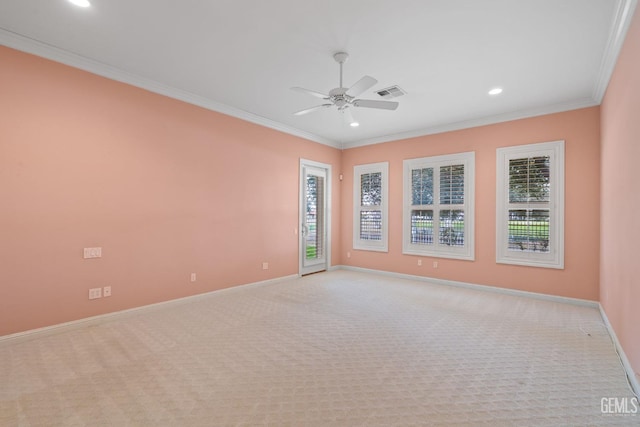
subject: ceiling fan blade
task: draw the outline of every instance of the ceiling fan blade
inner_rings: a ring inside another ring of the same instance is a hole
[[[329,99],[329,95],[326,95],[319,92],[299,87],[293,87],[290,89],[299,92],[308,94],[322,99],[327,100]]]
[[[347,96],[355,97],[361,94],[365,91],[373,86],[377,83],[377,80],[372,77],[368,76],[364,76],[346,91]]]
[[[397,109],[399,103],[397,102],[387,101],[373,100],[357,99],[353,101],[353,105],[357,107],[373,108],[380,109],[393,110]]]
[[[348,124],[352,126],[358,126],[352,124],[357,123],[353,117],[353,116],[350,109],[348,108],[344,108],[342,111],[344,115],[344,117]]]
[[[334,105],[332,104],[323,104],[317,106],[302,110],[294,113],[294,115],[300,116],[320,109],[330,107]]]

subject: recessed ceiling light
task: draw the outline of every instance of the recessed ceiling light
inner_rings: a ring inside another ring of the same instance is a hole
[[[500,94],[503,90],[502,88],[497,87],[492,89],[487,93],[490,95],[496,95]]]
[[[351,122],[350,125],[352,127],[358,127],[359,125],[359,123],[354,121],[355,122]]]
[[[90,6],[90,4],[89,0],[68,0],[72,3],[80,7],[84,7],[85,8]]]

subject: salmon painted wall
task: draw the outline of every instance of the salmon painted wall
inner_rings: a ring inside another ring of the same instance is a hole
[[[598,300],[599,292],[599,132],[599,107],[584,109],[393,142],[348,149],[343,152],[342,229],[342,263],[346,265],[527,291],[592,300]],[[496,183],[496,148],[551,141],[565,140],[565,270],[496,264]],[[476,156],[475,219],[475,261],[438,259],[438,269],[433,268],[432,258],[402,255],[403,160],[407,159],[474,151]],[[352,250],[353,174],[354,165],[389,161],[389,253]],[[416,265],[418,258],[425,259],[421,266]]]
[[[0,241],[0,335],[12,333],[237,285],[298,273],[298,245],[297,241],[299,157],[333,165],[333,194],[332,265],[340,262],[340,185],[338,179],[341,151],[172,99],[0,46]],[[112,286],[112,297],[88,301],[88,288]],[[103,258],[83,260],[83,247],[103,247]],[[190,284],[190,272],[197,272],[197,281]],[[262,270],[262,261],[269,262],[269,270]]]
[[[640,158],[640,8],[637,8],[604,98],[601,108],[602,195],[601,200],[601,258],[600,297],[601,303],[636,374],[636,378],[640,382],[640,225],[640,196],[638,172],[638,162]]]

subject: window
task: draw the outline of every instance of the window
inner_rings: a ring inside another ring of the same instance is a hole
[[[474,260],[474,194],[473,187],[475,156],[473,152],[460,154],[404,160],[403,254],[443,257]]]
[[[354,166],[354,222],[353,245],[354,249],[378,251],[386,252],[388,248],[388,210],[387,206],[388,192],[388,162]]]
[[[564,141],[553,142],[503,148],[497,150],[497,220],[496,224],[497,236],[497,263],[503,263],[562,269],[564,265]]]

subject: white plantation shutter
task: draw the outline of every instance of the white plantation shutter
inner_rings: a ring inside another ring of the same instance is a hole
[[[388,176],[388,162],[354,166],[354,226],[353,245],[354,249],[381,251],[387,251],[388,245],[388,232],[387,221],[388,210],[387,206]]]
[[[549,252],[550,188],[551,184],[550,177],[550,156],[537,156],[533,157],[510,158],[508,175],[509,189],[508,215],[509,225],[508,249],[512,250]]]
[[[438,240],[440,244],[452,246],[464,246],[464,164],[440,166],[440,202],[441,208],[439,222],[440,226]],[[447,205],[453,209],[442,209]]]
[[[404,201],[403,253],[407,254],[467,259],[474,259],[473,231],[474,187],[474,168],[475,156],[473,152],[453,155],[404,160]]]
[[[382,240],[382,172],[376,172],[362,173],[360,176],[360,225],[359,238],[362,240],[374,241],[372,240]]]
[[[411,236],[410,238],[411,244],[422,245],[433,245],[434,224],[433,222],[434,206],[434,190],[433,167],[427,168],[422,168],[418,167],[411,170],[411,203],[410,218]]]
[[[497,248],[497,262],[541,267],[564,268],[564,243],[563,239],[564,213],[564,141],[552,142],[497,149]]]

